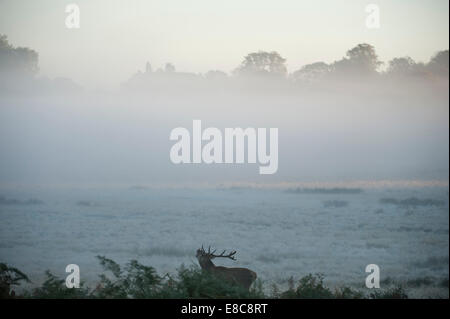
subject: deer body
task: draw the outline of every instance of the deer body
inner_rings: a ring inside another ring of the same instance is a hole
[[[234,260],[236,259],[232,256],[236,253],[234,252],[228,255],[224,255],[225,250],[221,255],[214,255],[214,252],[211,253],[209,249],[206,253],[203,248],[197,251],[197,257],[200,265],[203,270],[227,281],[230,283],[239,285],[247,290],[249,289],[251,285],[257,278],[257,274],[249,269],[245,268],[230,268],[221,266],[217,266],[210,260],[217,257],[225,257]]]

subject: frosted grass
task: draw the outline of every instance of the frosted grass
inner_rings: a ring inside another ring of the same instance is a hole
[[[95,255],[103,255],[122,263],[135,259],[154,267],[161,273],[172,273],[182,264],[196,264],[195,250],[202,245],[237,250],[237,261],[217,260],[217,264],[252,268],[264,282],[284,284],[290,276],[297,278],[312,273],[323,272],[329,285],[349,285],[361,287],[365,284],[365,265],[375,263],[381,267],[381,279],[392,278],[398,281],[406,281],[424,277],[448,278],[449,220],[448,187],[369,188],[356,192],[290,192],[280,188],[248,188],[244,187],[160,189],[128,186],[105,189],[97,188],[33,189],[2,189],[0,208],[0,260],[21,269],[37,282],[41,281],[46,268],[63,277],[66,264],[75,263],[80,266],[82,279],[88,282],[95,282],[101,272]],[[399,205],[403,200],[416,198],[421,205]],[[418,295],[431,289],[418,287]],[[445,290],[448,297],[448,286]]]

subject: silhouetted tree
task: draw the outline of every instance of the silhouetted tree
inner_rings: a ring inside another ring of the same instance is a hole
[[[427,66],[427,67],[432,74],[442,76],[448,76],[449,74],[449,50],[444,50],[446,51],[441,51],[435,54],[431,59]]]
[[[177,70],[175,70],[175,66],[174,65],[170,63],[166,63],[164,71],[167,73],[173,73]]]
[[[35,51],[28,48],[22,47],[14,47],[11,45],[9,43],[6,35],[0,35],[0,74],[8,73],[9,75],[13,74],[18,75],[33,75],[37,73],[38,69],[38,53]]]
[[[152,73],[152,68],[150,63],[148,61],[146,64],[145,73]]]
[[[274,51],[270,52],[261,51],[257,52],[251,53],[245,56],[244,60],[239,67],[235,70],[235,74],[240,75],[274,75],[283,76],[287,74],[287,69],[285,65],[286,59],[280,56],[280,54]]]
[[[329,73],[330,69],[329,65],[323,62],[318,62],[309,64],[302,67],[298,70],[292,73],[291,78],[296,82],[311,82],[320,80],[324,76]]]
[[[414,60],[408,56],[405,57],[395,58],[390,61],[389,60],[389,65],[387,71],[388,74],[395,75],[407,76],[411,75],[416,71],[415,68],[416,64]]]
[[[422,63],[417,63],[409,57],[395,58],[389,62],[389,66],[387,72],[388,75],[403,76],[412,76],[429,77],[434,75],[441,76],[449,76],[449,50],[446,51],[441,51],[436,54],[431,58],[430,62],[426,64]]]
[[[333,66],[334,72],[345,75],[369,75],[376,74],[378,69],[383,63],[379,61],[375,49],[372,45],[363,43],[365,44],[359,44],[355,47],[346,52],[346,56],[341,60],[334,63]]]

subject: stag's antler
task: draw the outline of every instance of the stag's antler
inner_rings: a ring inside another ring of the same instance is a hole
[[[237,260],[236,259],[234,256],[236,253],[236,251],[233,251],[226,255],[225,254],[226,250],[225,250],[219,255],[217,255],[215,254],[216,250],[215,248],[212,252],[211,250],[211,246],[208,247],[208,251],[205,251],[203,244],[200,250],[202,253],[203,254],[211,258],[219,258],[217,257],[229,258],[233,260]]]
[[[211,254],[210,252],[211,257],[217,258],[218,257],[230,258],[230,259],[235,260],[237,259],[233,256],[236,254],[236,251],[233,251],[226,255],[225,254],[226,250],[224,250],[220,255],[216,255],[213,253],[217,250],[214,250]]]

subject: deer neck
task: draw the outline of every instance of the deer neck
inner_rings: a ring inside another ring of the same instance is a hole
[[[209,271],[215,268],[215,266],[211,260],[206,258],[202,259],[199,262],[202,269]]]

